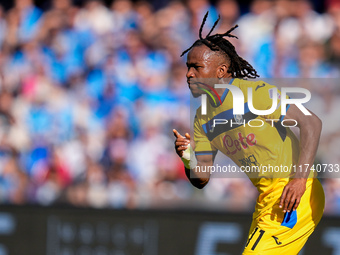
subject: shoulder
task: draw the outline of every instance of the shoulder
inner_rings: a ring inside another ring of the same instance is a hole
[[[246,89],[250,87],[252,87],[256,89],[257,91],[260,88],[270,88],[275,87],[275,86],[268,83],[262,80],[251,80],[239,79],[235,79],[235,85],[238,84],[241,89]]]
[[[248,89],[251,88],[252,88],[252,90],[253,94],[262,95],[266,94],[267,95],[271,93],[273,93],[274,89],[276,89],[276,86],[273,85],[261,80],[248,80],[238,79],[238,86],[242,91],[244,94],[244,95],[248,94]]]

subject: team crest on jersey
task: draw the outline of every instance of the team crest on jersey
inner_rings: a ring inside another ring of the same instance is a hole
[[[240,125],[244,123],[243,116],[244,115],[234,115],[235,122]]]

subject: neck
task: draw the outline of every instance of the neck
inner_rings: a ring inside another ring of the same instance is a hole
[[[225,78],[219,79],[218,83],[221,84],[229,84],[232,79],[232,77],[227,77]],[[221,98],[224,93],[226,89],[224,88],[218,88],[216,89],[215,89],[217,93]]]

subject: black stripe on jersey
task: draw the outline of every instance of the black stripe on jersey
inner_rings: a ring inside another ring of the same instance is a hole
[[[209,140],[210,141],[211,141],[222,133],[227,132],[236,128],[247,124],[249,120],[255,119],[259,116],[255,114],[251,113],[250,111],[241,116],[243,117],[242,122],[241,124],[236,124],[236,121],[235,117],[227,120],[228,122],[225,124],[218,124],[213,127],[207,128],[206,134]],[[231,124],[231,120],[232,122],[232,127]]]
[[[195,150],[195,155],[214,155],[214,157],[217,153],[217,149],[216,151],[198,151],[196,152]]]

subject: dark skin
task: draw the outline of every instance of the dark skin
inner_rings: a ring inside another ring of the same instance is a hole
[[[318,145],[322,127],[322,122],[315,114],[311,112],[312,116],[307,116],[302,113],[295,105],[291,105],[284,119],[293,119],[297,121],[300,129],[300,156],[299,161],[297,165],[297,170],[301,164],[303,170],[307,169],[303,164],[309,164],[311,167],[314,162],[315,157]],[[306,170],[308,171],[297,172],[294,177],[285,187],[282,194],[279,205],[283,210],[285,212],[289,212],[292,210],[296,210],[300,202],[301,198],[304,193],[306,189],[306,182],[310,171],[310,167]],[[290,123],[286,121],[287,125],[294,125],[293,121]]]
[[[227,63],[225,58],[220,54],[212,51],[205,45],[201,45],[193,48],[188,54],[187,63],[187,68],[188,68],[186,76],[187,78],[188,84],[194,97],[198,97],[202,94],[202,90],[198,89],[196,85],[190,84],[190,79],[195,78],[228,78],[232,76],[228,71],[229,64]],[[210,178],[210,173],[208,172],[202,173],[204,172],[197,173],[189,169],[185,169],[186,174],[191,183],[197,188],[202,189],[208,182]],[[184,149],[187,149],[187,146],[190,142],[190,136],[187,132],[183,137],[175,128],[173,131],[176,138],[175,145],[177,154],[182,157]],[[201,155],[196,157],[197,158],[198,166],[212,166],[214,161],[213,155]],[[225,89],[216,89],[216,90],[220,97],[221,97]]]
[[[297,166],[303,165],[304,172],[297,172],[285,187],[281,196],[279,205],[283,212],[288,212],[296,210],[306,189],[306,184],[310,168],[305,171],[306,167],[303,164],[308,164],[312,167],[316,153],[320,137],[322,124],[320,119],[314,114],[307,116],[302,113],[295,105],[291,105],[285,117],[285,120],[293,119],[297,121],[300,129],[300,157]],[[190,79],[195,78],[230,78],[231,74],[227,71],[229,66],[228,59],[221,54],[212,51],[204,45],[194,47],[188,54],[187,61],[188,70],[186,75],[189,83]],[[201,172],[197,173],[190,169],[185,169],[186,175],[192,184],[201,190],[209,181],[210,177],[210,172]],[[176,138],[175,145],[176,152],[181,158],[190,141],[190,136],[187,132],[183,137],[175,128],[173,131]],[[196,155],[197,162],[197,166],[212,166],[214,161],[214,155]],[[198,97],[202,94],[201,90],[196,88],[189,84],[191,90],[194,97]],[[221,97],[225,89],[216,89],[217,92]],[[296,123],[287,121],[286,120],[285,125],[293,125]]]

